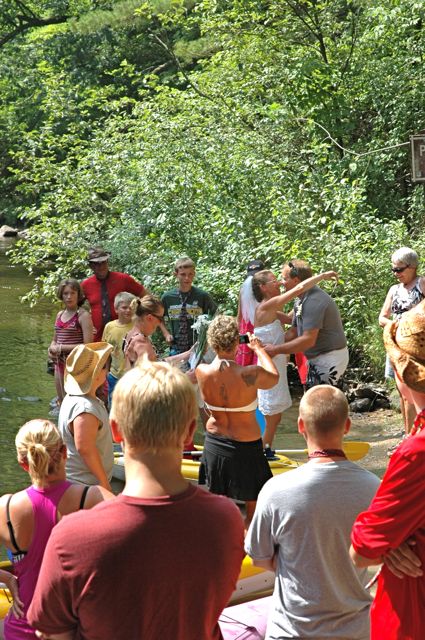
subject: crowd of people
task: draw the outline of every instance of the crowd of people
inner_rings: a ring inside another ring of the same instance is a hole
[[[175,263],[176,288],[157,298],[130,276],[109,270],[109,253],[94,247],[87,256],[95,274],[81,283],[68,278],[57,289],[65,308],[57,316],[49,356],[55,359],[55,376],[60,407],[57,427],[50,421],[34,419],[19,429],[16,440],[18,462],[29,474],[32,485],[26,490],[0,498],[0,536],[10,555],[13,571],[0,573],[15,599],[5,623],[5,640],[147,639],[216,640],[222,638],[218,619],[235,587],[245,551],[257,566],[277,573],[265,638],[272,640],[283,638],[332,638],[359,640],[419,640],[425,637],[422,610],[425,599],[425,516],[422,504],[425,409],[425,306],[415,253],[405,247],[394,254],[392,271],[401,282],[389,292],[380,317],[386,347],[401,397],[417,414],[409,435],[393,454],[383,481],[345,458],[343,438],[351,429],[347,400],[337,385],[348,363],[347,345],[338,307],[317,283],[339,277],[332,271],[314,275],[306,261],[291,260],[282,267],[281,281],[259,261],[252,261],[241,289],[238,318],[216,314],[206,334],[215,359],[191,368],[195,337],[191,324],[201,314],[215,315],[218,307],[209,294],[194,286],[195,264],[187,257]],[[304,355],[306,393],[300,402],[298,428],[307,445],[308,463],[273,478],[267,456],[283,411],[292,403],[285,372],[288,354]],[[205,443],[198,482],[210,491],[191,485],[181,474],[182,452],[192,449],[200,402],[205,412]],[[113,463],[113,442],[122,443],[126,481],[122,493],[114,497],[110,485]],[[372,606],[366,583],[368,565],[379,565],[377,594]],[[160,361],[150,337],[159,327],[171,352]],[[264,433],[259,426],[258,405],[266,420]],[[238,507],[229,498],[245,503],[245,522]],[[284,305],[295,299],[293,311],[285,312]],[[92,314],[81,306],[86,296]]]

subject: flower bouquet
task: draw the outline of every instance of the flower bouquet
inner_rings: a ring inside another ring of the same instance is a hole
[[[207,346],[207,333],[208,327],[214,317],[208,314],[201,314],[191,326],[191,328],[197,333],[197,339],[194,345],[192,354],[189,359],[189,364],[191,369],[195,369],[201,361]]]

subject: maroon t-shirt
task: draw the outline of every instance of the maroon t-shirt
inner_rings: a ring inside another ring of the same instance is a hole
[[[238,509],[228,498],[207,493],[191,484],[184,493],[171,497],[166,496],[149,500],[121,495],[88,511],[81,511],[66,517],[54,529],[47,546],[34,598],[28,613],[28,619],[35,628],[47,634],[75,633],[75,639],[94,640],[217,640],[222,638],[217,620],[235,587],[243,557],[243,522]]]
[[[354,525],[352,533],[352,544],[357,553],[366,558],[378,558],[390,550],[396,548],[408,538],[413,537],[416,542],[414,550],[421,560],[423,569],[425,566],[425,434],[423,431],[401,443],[393,454],[388,467],[378,491],[368,510],[359,515]],[[379,578],[376,596],[371,609],[371,640],[423,640],[425,636],[425,575],[419,578],[411,578],[406,576],[402,579],[395,577],[384,564]]]
[[[146,294],[145,287],[130,276],[124,273],[110,271],[107,277],[104,281],[100,280],[94,275],[82,281],[81,285],[85,295],[90,305],[93,323],[96,332],[94,337],[94,341],[101,341],[104,327],[104,323],[102,317],[102,282],[105,282],[108,297],[110,312],[110,320],[116,319],[117,315],[114,308],[114,299],[117,294],[123,292],[128,292],[137,296],[142,296]]]

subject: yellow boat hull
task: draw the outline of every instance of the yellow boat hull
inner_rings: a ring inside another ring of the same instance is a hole
[[[301,464],[283,455],[277,455],[278,460],[269,462],[269,463],[273,476],[296,468]],[[200,464],[199,460],[183,459],[181,467],[182,474],[184,478],[193,482],[197,482],[199,473],[199,468]],[[123,456],[115,454],[113,473],[113,477],[120,480],[125,481],[124,462]]]

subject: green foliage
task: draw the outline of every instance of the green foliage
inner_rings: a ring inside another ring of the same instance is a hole
[[[423,78],[423,4],[399,0],[364,1],[201,0],[197,3],[180,0],[96,2],[74,0],[64,24],[33,29],[22,41],[9,43],[0,65],[0,149],[0,174],[5,178],[0,193],[3,209],[17,214],[28,227],[29,239],[18,245],[12,257],[38,275],[30,300],[51,295],[59,277],[85,275],[85,251],[88,245],[101,242],[113,252],[115,266],[136,275],[158,293],[171,285],[174,259],[186,253],[196,261],[199,284],[214,293],[224,309],[235,312],[246,260],[261,256],[274,270],[291,257],[306,258],[316,270],[335,268],[342,274],[340,283],[332,292],[341,309],[353,357],[381,371],[383,352],[377,317],[391,280],[388,257],[401,243],[425,250],[423,232],[424,190],[411,184],[407,136],[423,128],[424,83]],[[42,15],[59,10],[60,3],[32,3]]]

